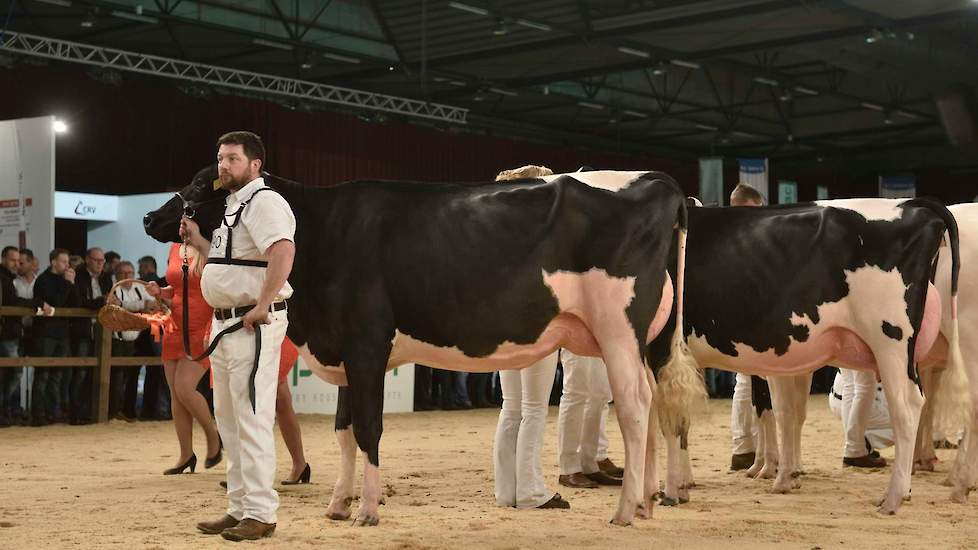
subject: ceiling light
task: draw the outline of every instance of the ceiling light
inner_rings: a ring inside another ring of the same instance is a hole
[[[884,115],[884,117],[883,121],[885,125],[892,125],[894,122],[891,114],[889,111],[885,111],[883,117]]]
[[[497,20],[497,23],[493,30],[493,35],[498,36],[505,36],[508,32],[508,28],[506,24],[505,20],[501,18]]]
[[[149,24],[156,24],[160,21],[157,18],[119,10],[112,10],[109,14],[115,17]]]
[[[779,97],[779,100],[783,102],[788,102],[792,100],[793,98],[792,94],[790,89],[785,88]]]
[[[448,3],[448,6],[453,8],[475,14],[484,16],[489,14],[489,11],[483,8],[477,7],[462,3],[453,1]]]
[[[604,106],[599,104],[582,101],[577,103],[579,104],[578,105],[582,107],[598,110],[602,110],[605,108]]]
[[[540,23],[535,22],[523,19],[517,19],[516,22],[519,25],[530,28],[542,31],[551,31],[552,27],[546,24]]]
[[[488,89],[489,92],[491,92],[502,95],[514,97],[518,95],[516,92],[511,91],[493,87]]]
[[[91,28],[95,26],[96,20],[94,16],[90,12],[80,23],[81,28]]]
[[[466,86],[466,83],[462,81],[454,80],[447,82],[453,86],[462,87]]]
[[[622,53],[638,57],[645,58],[649,58],[652,56],[648,52],[627,47],[618,47],[617,50]]]
[[[289,44],[278,42],[258,38],[252,40],[252,44],[259,45],[282,50],[290,51],[294,48]]]
[[[313,59],[311,54],[307,54],[303,59],[303,61],[300,66],[302,69],[307,70],[313,68]]]
[[[883,33],[878,29],[873,29],[871,33],[865,37],[865,42],[868,44],[872,44],[877,42],[883,39],[884,37]]]
[[[326,52],[321,55],[325,58],[329,59],[348,63],[357,64],[361,63],[361,60],[359,58],[338,54]]]
[[[907,111],[899,110],[895,112],[898,115],[906,118],[915,119],[920,118],[915,114]]]
[[[793,89],[797,92],[804,94],[813,96],[817,96],[818,92],[815,90],[799,86],[797,86]]]
[[[732,133],[739,136],[744,137],[751,138],[758,137],[754,134],[743,131],[733,131]]]
[[[388,68],[389,72],[393,72],[395,70],[395,66],[391,65]]]
[[[624,110],[623,114],[635,117],[642,118],[648,118],[648,115],[645,113],[629,110]]]
[[[33,0],[37,2],[64,7],[72,7],[72,2],[68,0]]]
[[[714,131],[718,130],[718,127],[710,125],[702,124],[696,124],[696,128],[698,129],[710,131]]]
[[[53,129],[55,133],[60,134],[66,133],[68,130],[68,125],[63,121],[56,118],[53,122]]]
[[[867,102],[863,102],[862,101],[861,106],[867,109],[878,111],[883,111],[884,109],[883,107],[877,104]]]
[[[780,83],[776,80],[770,78],[764,77],[758,77],[753,78],[753,80],[758,83],[765,84],[771,86],[778,86]]]
[[[698,70],[702,66],[696,63],[682,60],[678,59],[674,59],[669,62],[674,65],[694,70]]]

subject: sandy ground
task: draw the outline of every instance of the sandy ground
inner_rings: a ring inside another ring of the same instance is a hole
[[[755,481],[729,471],[729,400],[714,400],[695,428],[690,444],[697,486],[690,503],[678,508],[656,507],[652,521],[637,520],[632,528],[619,528],[607,524],[618,498],[618,488],[571,490],[556,485],[556,409],[551,409],[544,459],[550,484],[572,503],[572,510],[516,510],[494,506],[491,449],[497,411],[434,412],[388,415],[382,449],[382,470],[388,495],[379,527],[354,529],[349,522],[331,522],[324,517],[338,463],[331,417],[305,416],[301,418],[308,458],[313,467],[312,484],[280,489],[279,529],[273,538],[257,543],[270,548],[499,548],[797,548],[808,549],[978,548],[978,504],[956,505],[947,500],[948,489],[939,485],[953,451],[941,451],[938,472],[914,476],[913,499],[894,517],[878,517],[871,502],[884,492],[888,471],[855,471],[841,468],[841,430],[821,395],[812,397],[803,446],[806,475],[801,489],[792,495],[768,495],[769,481]],[[176,442],[170,422],[125,424],[115,421],[107,425],[78,427],[8,428],[0,432],[0,548],[145,548],[164,549],[225,547],[233,543],[195,533],[194,523],[223,514],[225,497],[217,483],[223,478],[223,466],[191,475],[164,477],[159,473],[175,461]],[[622,463],[623,449],[617,426],[609,422],[612,457]],[[287,452],[279,439],[279,479],[287,475]]]

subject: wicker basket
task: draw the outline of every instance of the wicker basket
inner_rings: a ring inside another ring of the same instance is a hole
[[[171,315],[169,309],[157,296],[156,300],[160,311],[151,314],[131,312],[118,305],[107,304],[100,309],[97,318],[99,323],[104,327],[112,331],[141,331],[151,327],[150,318],[158,318]],[[117,282],[113,285],[108,294],[112,295],[118,286],[129,282],[146,286],[146,282],[135,279],[125,279]]]

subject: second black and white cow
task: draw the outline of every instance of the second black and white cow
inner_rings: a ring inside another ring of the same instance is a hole
[[[889,487],[880,504],[880,512],[894,513],[909,494],[914,439],[923,399],[918,384],[916,365],[936,341],[941,319],[941,301],[930,279],[944,235],[948,232],[953,268],[950,275],[952,313],[956,299],[959,264],[957,225],[945,206],[926,200],[853,199],[763,208],[692,208],[689,213],[684,328],[690,350],[701,366],[770,377],[783,453],[773,490],[784,493],[798,486],[794,463],[804,414],[783,397],[797,394],[797,377],[827,364],[879,372],[888,401],[896,440],[896,458]],[[673,500],[684,496],[682,454],[677,438],[667,437],[670,458],[665,495]],[[669,349],[653,342],[653,363],[663,362]],[[953,350],[958,346],[955,328],[949,344]]]
[[[605,360],[625,443],[626,461],[622,495],[612,522],[628,525],[636,513],[648,517],[656,488],[645,481],[647,457],[651,403],[656,384],[647,367],[647,346],[660,332],[672,309],[674,290],[668,271],[671,245],[679,246],[676,292],[681,296],[686,218],[683,193],[669,176],[657,172],[589,173],[581,179],[601,179],[596,186],[569,175],[491,184],[440,184],[397,182],[353,182],[326,188],[307,187],[265,174],[265,182],[289,201],[297,219],[295,264],[289,280],[295,291],[289,305],[289,334],[312,369],[325,380],[341,385],[336,426],[342,452],[341,470],[327,515],[336,519],[350,517],[356,445],[367,455],[358,524],[376,524],[381,491],[379,460],[385,370],[412,360],[450,370],[477,371],[525,368],[560,347]],[[217,226],[223,213],[222,192],[216,188],[214,167],[200,172],[189,186],[144,220],[147,233],[161,241],[176,241],[178,222],[187,200],[205,236]],[[664,369],[659,382],[674,398],[665,416],[682,419],[681,408],[704,390],[693,364],[676,360]],[[673,356],[678,359],[683,349],[680,331],[673,331]]]

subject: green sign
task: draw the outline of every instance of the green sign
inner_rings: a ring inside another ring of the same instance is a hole
[[[790,204],[798,202],[797,189],[797,183],[792,181],[780,181],[778,185],[778,204]]]

